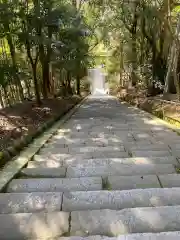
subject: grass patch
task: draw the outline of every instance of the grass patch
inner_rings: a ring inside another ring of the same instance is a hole
[[[108,179],[108,177],[106,177],[102,179],[102,186],[103,190],[107,190],[111,191],[112,189],[112,187]]]
[[[180,174],[180,167],[176,167],[175,169],[178,174]]]

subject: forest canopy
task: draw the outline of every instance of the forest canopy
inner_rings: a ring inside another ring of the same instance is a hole
[[[107,73],[109,82],[115,81],[120,86],[129,85],[136,86],[139,84],[146,88],[159,89],[159,91],[166,93],[177,93],[180,99],[180,46],[179,42],[180,20],[180,3],[176,0],[158,0],[154,1],[150,0],[12,0],[0,0],[0,101],[2,106],[7,106],[26,99],[35,99],[39,105],[42,98],[54,97],[58,95],[64,96],[81,93],[81,89],[88,88],[87,74],[88,68],[103,64]]]

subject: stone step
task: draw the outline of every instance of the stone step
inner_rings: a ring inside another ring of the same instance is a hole
[[[175,143],[173,144],[174,143],[171,144],[170,142],[169,146],[173,151],[177,151],[180,150],[180,141],[179,139],[179,143]]]
[[[66,174],[66,168],[64,167],[56,168],[39,167],[35,168],[26,168],[22,169],[21,173],[20,171],[20,175],[21,177],[38,178],[47,178],[45,177],[52,178],[64,178]]]
[[[93,191],[83,192],[79,191],[71,192],[65,192],[63,195],[63,204],[62,201],[62,193],[58,192],[44,192],[22,193],[0,193],[0,214],[21,213],[31,213],[43,211],[46,212],[60,211],[62,206],[62,211],[71,211],[92,210],[107,209],[118,210],[128,208],[146,207],[171,206],[180,205],[180,188],[176,188],[164,189],[158,188],[156,189],[140,189],[125,191]]]
[[[92,235],[115,236],[133,233],[149,233],[147,232],[155,233],[173,231],[180,231],[180,206],[168,206],[164,207],[158,207],[140,208],[136,208],[124,209],[119,211],[113,210],[102,210],[80,211],[75,211],[71,213],[71,223],[70,236],[87,236]]]
[[[68,159],[74,157],[74,156],[79,157],[86,159],[91,158],[103,158],[124,157],[129,157],[129,156],[128,152],[124,151],[103,151],[85,152],[81,152],[63,153],[63,150],[61,153],[61,149],[55,148],[45,148],[43,151],[43,149],[38,153],[42,156],[43,155],[48,155],[49,158],[54,158],[54,156],[58,156],[58,158],[63,160],[64,159]]]
[[[85,147],[81,147],[75,148],[76,147],[70,148],[69,147],[69,152],[72,153],[81,153],[81,152],[83,153],[98,152],[124,152],[125,150],[124,146],[122,145],[118,146],[111,146],[97,147],[99,146],[93,147],[89,146]]]
[[[150,207],[169,206],[173,206],[180,205],[180,188],[172,188],[166,189],[159,188],[155,189],[138,189],[134,190],[116,191],[100,191],[78,192],[67,192],[63,194],[63,198],[62,211],[71,211],[92,210],[107,209],[118,210],[127,208]]]
[[[50,165],[52,160],[53,163],[54,161],[57,162],[62,165],[63,161],[63,159],[59,158],[63,155],[59,154],[55,155],[56,154],[38,154],[34,155],[32,162],[33,161],[34,162],[42,162],[46,161],[49,162]]]
[[[84,159],[82,162],[82,159],[73,160],[65,160],[63,164],[65,166],[75,166],[79,165],[83,167],[88,166],[97,165],[95,166],[109,164],[135,164],[133,165],[140,164],[173,164],[177,165],[178,163],[177,159],[175,157],[171,156],[169,157],[145,157],[147,158],[140,157],[118,158],[106,158],[88,159]]]
[[[7,187],[7,192],[36,192],[56,192],[77,191],[90,191],[101,190],[102,188],[102,179],[99,177],[93,177],[91,178],[72,178],[74,179],[68,178],[63,178],[65,179],[59,178],[44,178],[38,179],[34,178],[28,179],[15,179],[10,182]]]
[[[60,148],[53,145],[44,148],[39,152],[42,153],[64,153],[77,154],[86,153],[103,152],[124,152],[125,150],[124,146],[111,146],[97,147],[99,146],[94,147],[90,146],[78,147],[72,147]]]
[[[106,184],[108,189],[115,190],[122,190],[139,189],[153,188],[157,188],[161,187],[157,176],[155,175],[141,175],[137,176],[108,176]],[[180,188],[180,183],[179,186]]]
[[[107,158],[87,159],[79,159],[73,158],[69,160],[60,161],[56,160],[46,159],[41,159],[41,161],[31,161],[29,162],[27,167],[30,168],[40,168],[38,167],[45,168],[59,168],[63,166],[64,165],[65,167],[72,166],[80,165],[83,167],[91,165],[102,165],[118,163],[127,164],[167,164],[165,163],[173,164],[177,165],[178,163],[177,159],[175,157],[171,156],[169,157],[148,157],[144,158],[140,157],[141,158],[136,157],[130,158]]]
[[[39,161],[49,160],[49,159],[62,162],[63,160],[68,159],[72,159],[74,156],[70,154],[66,153],[68,154],[62,153],[39,153],[33,157],[33,160],[36,161],[41,162]],[[75,155],[78,157],[83,158],[85,154],[84,155],[82,154],[79,156]]]
[[[55,135],[55,136],[51,138],[50,143],[57,144],[59,146],[69,145],[76,144],[83,145],[88,139],[89,138],[81,139],[83,138],[78,138],[70,139],[66,137],[62,136]]]
[[[63,148],[57,148],[49,147],[50,146],[42,148],[39,152],[39,154],[59,154],[57,153],[62,154],[64,153],[67,154],[69,153],[69,149],[67,147]]]
[[[51,160],[52,159],[47,160],[49,159],[45,159],[43,160],[42,158],[42,161],[29,161],[27,167],[28,168],[61,168],[63,164],[63,161]]]
[[[170,152],[171,151],[166,150],[166,151],[148,150],[147,151],[141,150],[134,150],[132,151],[131,152],[132,156],[135,157],[165,157],[172,156]]]
[[[126,142],[124,138],[123,140],[115,135],[110,136],[112,137],[108,136],[109,137],[102,136],[90,137],[90,136],[82,138],[73,138],[61,137],[61,138],[56,136],[50,140],[49,139],[49,143],[61,148],[61,147],[65,147],[70,146],[68,147],[79,146],[100,146],[107,146],[117,144],[117,145],[119,144],[121,145],[125,143],[123,142]],[[135,142],[136,141],[132,138],[130,138],[129,141],[129,143]],[[45,146],[48,146],[48,144],[45,144]],[[128,140],[127,138],[127,142],[128,144]]]
[[[131,234],[121,235],[117,237],[98,236],[80,237],[73,236],[69,237],[63,237],[56,239],[50,239],[53,240],[179,240],[180,238],[180,232],[178,231],[174,231],[176,232],[170,232],[152,233],[143,233]]]
[[[0,239],[5,240],[9,240],[32,239],[40,239],[47,240],[58,237],[63,236],[69,231],[69,213],[63,212],[56,212],[46,213],[42,212],[40,213],[27,213],[5,214],[0,214]]]
[[[71,166],[67,168],[67,171],[66,176],[69,177],[83,177],[96,176],[100,176],[104,177],[109,175],[112,176],[125,176],[142,175],[163,174],[169,174],[177,172],[172,164],[135,164],[137,165],[129,164],[119,164],[117,163],[115,164],[100,165],[94,166],[96,165],[90,166],[82,167],[78,165],[76,166]]]
[[[47,212],[61,211],[62,197],[62,193],[60,192],[34,192],[32,193],[0,193],[0,214],[21,213],[33,213],[42,211]]]
[[[100,164],[96,158],[94,163],[92,158],[91,165],[89,160],[89,165],[84,163],[75,165],[73,162],[66,162],[67,169],[66,167],[54,168],[47,168],[42,167],[32,168],[25,168],[21,171],[21,175],[19,175],[23,177],[36,178],[46,178],[44,177],[53,178],[62,178],[66,175],[69,177],[75,177],[104,176],[109,176],[116,175],[114,176],[122,175],[120,176],[133,175],[158,174],[175,173],[175,168],[170,164],[153,164],[137,162],[134,163],[129,161],[123,161],[123,160],[118,162],[118,158],[116,162],[110,162],[107,158],[103,165],[101,161],[100,160]]]
[[[49,147],[63,148],[67,147],[74,148],[74,147],[76,148],[84,146],[87,147],[104,147],[113,146],[118,147],[124,144],[124,142],[123,141],[116,138],[116,137],[105,139],[107,138],[102,138],[98,137],[94,138],[88,138],[90,137],[82,139],[81,138],[81,142],[78,138],[77,140],[65,141],[62,143],[60,143],[54,140],[49,142],[44,146]],[[135,142],[134,139],[133,142]],[[131,142],[132,144],[132,141]]]
[[[123,144],[127,147],[129,147],[136,146],[134,147],[143,146],[141,147],[145,146],[146,147],[148,145],[152,145],[153,143],[153,142],[147,139],[143,139],[145,140],[137,140],[126,142]]]
[[[180,150],[172,150],[172,155],[178,158],[179,160],[180,156]]]
[[[171,148],[168,147],[168,145],[158,144],[146,144],[148,145],[142,144],[144,145],[139,144],[138,145],[126,146],[127,149],[131,151],[162,151],[160,152],[165,151],[165,152],[167,151]]]
[[[180,174],[168,174],[166,175],[159,175],[159,179],[163,187],[167,188],[170,187],[179,187],[180,185]]]
[[[60,143],[56,141],[52,141],[45,145],[46,146],[59,148],[72,147],[70,148],[75,147],[76,147],[76,148],[84,146],[87,147],[89,146],[94,147],[98,147],[96,146],[103,147],[108,146],[108,141],[103,141],[105,142],[99,141],[95,141],[88,139],[83,139],[85,140],[81,140],[83,141],[79,143],[80,142],[74,142],[76,141],[71,142],[67,141],[63,143],[65,144]],[[116,144],[117,146],[119,145],[117,144]]]
[[[35,155],[34,158],[35,161],[40,161],[43,159],[49,159],[61,161],[75,159],[82,159],[99,158],[126,158],[130,157],[128,152],[124,151],[125,152],[100,152],[82,153],[73,154],[65,153],[49,153],[51,152],[43,153],[38,153],[38,155]]]

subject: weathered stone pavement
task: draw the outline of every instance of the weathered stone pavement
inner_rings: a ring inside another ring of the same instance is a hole
[[[4,192],[0,194],[0,239],[5,240],[80,240],[180,240],[180,177],[178,173],[180,153],[180,137],[170,129],[154,120],[148,114],[119,102],[114,97],[106,96],[90,96],[86,101],[71,118],[40,150],[16,178],[9,183]]]

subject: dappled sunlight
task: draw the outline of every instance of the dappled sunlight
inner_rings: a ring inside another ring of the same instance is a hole
[[[144,123],[150,125],[159,126],[163,126],[161,127],[165,126],[161,123],[155,120],[151,119],[144,119]]]
[[[149,226],[149,229],[153,229],[157,232],[159,228],[159,231],[165,227],[164,224],[164,220],[162,215],[157,211],[156,212],[156,208],[152,209],[151,207],[151,212],[146,209],[141,208],[136,208],[131,210],[132,212],[133,217],[138,221],[142,221],[141,225],[142,224],[147,226],[147,229]],[[146,210],[147,210],[147,214],[146,211]]]
[[[43,213],[30,214],[32,213],[20,213],[15,215],[11,214],[4,216],[4,222],[2,222],[1,233],[0,238],[4,240],[4,236],[11,236],[11,239],[48,239],[63,235],[65,233],[68,231],[68,219],[69,215],[64,213],[45,213],[41,212]],[[8,231],[12,231],[12,235],[10,232]],[[6,225],[8,222],[8,226]]]
[[[134,165],[138,164],[136,165],[143,164],[152,164],[156,163],[155,161],[156,159],[158,164],[158,158],[154,159],[149,157],[135,157],[133,158],[109,158],[108,160],[110,164],[116,163],[119,164],[117,163],[122,164],[122,163],[127,164],[136,164]]]
[[[59,153],[53,154],[50,152],[49,153],[43,154],[39,154],[34,157],[34,161],[36,161],[41,162],[45,160],[48,161],[50,159],[56,161],[62,161],[60,160],[65,159],[71,156],[68,155],[70,154],[63,154]]]
[[[134,157],[139,157],[139,159],[134,160],[134,164],[147,164],[154,163],[154,158],[151,162],[150,156],[162,157],[171,156],[171,154],[168,149],[168,144],[163,146],[163,139],[169,137],[169,133],[172,137],[176,137],[164,125],[158,124],[153,120],[146,117],[144,113],[140,113],[137,109],[131,108],[127,111],[127,106],[125,111],[115,113],[119,118],[119,122],[114,121],[112,123],[106,115],[108,110],[111,113],[112,104],[105,99],[105,104],[101,100],[94,103],[89,100],[79,112],[74,115],[68,123],[66,123],[62,129],[58,130],[56,135],[51,138],[45,146],[39,153],[40,154],[46,155],[53,160],[59,160],[72,162],[80,158],[84,159],[100,157],[105,159],[107,156],[111,158],[114,153],[114,158],[118,158],[118,151],[120,159],[123,150],[128,156],[129,152]],[[97,113],[101,115],[99,117],[93,116],[97,114]],[[89,109],[85,111],[87,105]],[[151,145],[156,142],[156,146]],[[83,114],[84,118],[80,119]],[[61,147],[61,151],[57,148]],[[101,112],[98,110],[102,108]]]
[[[58,131],[56,132],[61,134],[62,132],[62,135],[66,135],[64,134],[69,133],[73,130],[69,129],[61,129],[57,130]]]
[[[60,211],[61,209],[62,193],[53,193],[49,192],[45,193],[38,192],[38,193],[34,192],[32,193],[16,193],[12,194],[8,193],[4,194],[0,194],[1,198],[5,200],[3,206],[1,203],[0,208],[0,212],[1,214],[20,213],[30,213],[41,212],[41,211],[45,212]]]
[[[157,232],[165,229],[164,216],[158,208],[151,208],[167,204],[171,205],[170,197],[175,196],[172,194],[164,199],[163,190],[155,192],[156,188],[160,189],[157,174],[168,174],[175,173],[175,169],[173,165],[177,162],[176,158],[173,158],[170,143],[172,139],[177,141],[177,149],[180,144],[180,138],[163,125],[157,125],[146,118],[139,113],[120,105],[119,111],[115,111],[115,104],[106,100],[108,107],[103,108],[104,102],[97,102],[92,108],[90,102],[88,102],[88,108],[80,108],[67,123],[52,136],[28,164],[28,170],[36,172],[44,170],[47,172],[39,178],[34,178],[23,172],[7,186],[6,192],[20,192],[21,194],[16,198],[16,202],[9,196],[4,207],[0,204],[0,211],[3,213],[24,213],[32,212],[31,216],[27,215],[14,219],[13,227],[17,222],[17,232],[21,238],[33,239],[34,238],[40,239],[51,238],[67,234],[70,224],[72,230],[72,217],[61,215],[63,213],[66,202],[62,202],[67,198],[70,206],[78,202],[79,209],[82,203],[87,198],[79,198],[83,191],[88,196],[88,191],[92,191],[92,195],[87,200],[85,206],[93,209],[93,203],[95,207],[100,202],[100,208],[107,207],[116,211],[109,210],[101,216],[101,213],[93,219],[93,233],[103,234],[113,236],[120,234],[129,234],[135,232],[141,228],[146,232]],[[82,218],[82,231],[89,231],[89,217],[87,222]],[[20,162],[16,162],[18,168],[23,167],[27,161],[26,155]],[[97,191],[102,191],[102,183],[103,185],[103,193],[98,197],[94,197]],[[139,188],[139,192],[132,193],[133,188]],[[104,198],[105,190],[107,193],[107,200]],[[146,193],[140,190],[148,188]],[[60,176],[60,170],[65,172]],[[72,195],[78,192],[78,197]],[[77,217],[75,222],[79,221]],[[18,225],[19,222],[24,223]],[[35,149],[32,150],[36,153]]]
[[[62,166],[62,162],[60,160],[58,161],[54,160],[50,158],[51,159],[44,159],[41,161],[36,161],[38,160],[34,161],[30,161],[28,164],[28,168],[35,168],[39,167],[43,168],[41,167],[46,168],[58,168]]]

